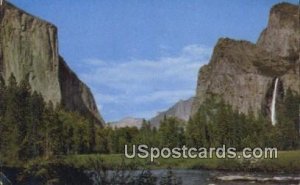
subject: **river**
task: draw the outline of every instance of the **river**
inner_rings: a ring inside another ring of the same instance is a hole
[[[261,173],[227,172],[220,171],[200,170],[171,170],[177,176],[175,177],[180,178],[184,185],[254,185],[260,185],[264,184],[273,185],[289,185],[293,184],[298,185],[300,184],[300,174],[287,174]],[[167,175],[168,170],[151,170],[151,173],[155,176],[159,178]]]
[[[197,170],[173,169],[172,172],[177,179],[180,179],[183,185],[261,185],[265,184],[270,185],[300,185],[300,174],[287,174],[281,173],[283,174],[273,173],[257,173],[235,172],[220,171],[208,170]],[[159,184],[161,178],[166,176],[169,170],[165,169],[161,169],[157,170],[152,170],[150,171],[153,176],[157,177],[158,181],[156,182]],[[16,177],[17,171],[15,170],[11,170],[9,171],[5,171],[7,175],[11,178],[10,180],[14,181]],[[141,173],[141,170],[136,170],[134,171],[126,171],[124,172],[130,174],[134,177]],[[41,184],[36,181],[30,180],[30,182],[25,183],[27,184],[34,185]],[[107,173],[112,175],[116,171],[108,171]]]

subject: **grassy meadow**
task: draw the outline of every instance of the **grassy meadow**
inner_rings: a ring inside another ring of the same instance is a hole
[[[155,162],[150,162],[150,159],[142,159],[138,158],[130,159],[125,158],[123,154],[117,154],[99,155],[95,154],[83,155],[72,155],[63,158],[65,162],[74,166],[87,169],[91,169],[95,163],[95,161],[101,161],[101,163],[112,169],[118,168],[121,164],[125,164],[128,168],[141,169],[164,169],[168,168],[177,169],[202,169],[217,170],[240,171],[244,171],[277,172],[284,172],[291,173],[300,172],[300,150],[295,151],[282,151],[278,152],[278,159],[261,159],[257,160],[251,159],[218,159],[214,157],[211,159],[182,159],[175,159],[171,158],[167,159],[159,158],[154,161]]]

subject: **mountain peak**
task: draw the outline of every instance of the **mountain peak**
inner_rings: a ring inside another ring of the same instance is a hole
[[[181,100],[176,103],[172,107],[165,111],[161,112],[156,116],[151,119],[150,120],[150,124],[151,122],[152,126],[157,127],[160,125],[160,121],[162,121],[163,120],[165,116],[170,117],[175,117],[184,121],[188,121],[189,117],[190,119],[192,106],[194,99],[194,97],[193,97],[186,100]]]
[[[142,118],[126,117],[118,121],[114,122],[112,122],[111,126],[119,128],[128,127],[135,127],[140,128],[142,126],[143,120]]]
[[[278,55],[284,57],[296,57],[299,52],[299,46],[298,42],[300,37],[299,30],[299,13],[298,6],[292,4],[286,3],[281,3],[273,6],[270,12],[269,19],[267,27],[261,34],[257,42],[257,45],[262,48],[274,55]]]
[[[15,15],[15,13],[20,14],[18,15],[26,16],[30,17],[36,21],[40,22],[41,23],[46,24],[52,27],[55,27],[56,29],[56,26],[48,21],[43,19],[28,12],[20,8],[9,2],[4,0],[2,6],[0,6],[1,8],[1,15],[6,13],[8,14]]]
[[[270,14],[277,14],[283,16],[282,18],[284,18],[298,16],[298,7],[297,5],[285,2],[281,2],[283,3],[279,3],[275,5],[271,8]]]

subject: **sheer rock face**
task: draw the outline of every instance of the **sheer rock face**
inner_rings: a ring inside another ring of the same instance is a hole
[[[174,117],[181,120],[186,121],[188,121],[191,115],[191,111],[193,102],[194,101],[194,97],[193,97],[186,100],[181,100],[167,110],[159,113],[154,117],[150,119],[150,122],[153,127],[158,127],[160,126],[160,122],[166,117]]]
[[[275,78],[279,77],[280,83],[280,88],[283,95],[289,87],[294,92],[300,93],[300,89],[299,46],[298,41],[300,37],[298,22],[297,6],[285,3],[281,3],[273,7],[271,11],[268,26],[262,33],[256,45],[246,41],[238,41],[226,38],[221,38],[216,45],[209,64],[204,66],[200,69],[198,78],[196,96],[192,109],[192,113],[196,112],[203,101],[211,95],[217,95],[223,98],[229,104],[239,111],[247,114],[251,110],[256,114],[262,112],[268,113],[270,104],[270,92],[272,92]]]
[[[104,124],[104,121],[99,113],[93,96],[90,90],[83,82],[79,80],[77,76],[67,65],[64,60],[60,57],[59,64],[59,79],[62,99],[61,102],[64,107],[71,111],[76,111],[81,113],[85,115],[92,116],[96,121],[102,125]]]
[[[28,75],[32,89],[42,93],[46,101],[50,100],[54,103],[59,103],[62,97],[60,91],[58,75],[59,67],[57,39],[56,35],[58,30],[52,25],[27,14],[8,4],[5,4],[1,9],[1,36],[0,34],[1,42],[1,71],[4,78],[8,79],[12,72],[18,81],[22,80],[26,76]]]
[[[298,58],[299,48],[299,40],[300,36],[299,31],[300,33],[299,26],[299,19],[298,6],[286,3],[281,3],[274,6],[273,7],[270,12],[269,20],[267,28],[263,31],[259,39],[258,38],[257,46],[262,48],[274,55],[278,55],[284,57],[291,57]]]
[[[80,113],[93,117],[98,124],[103,124],[104,122],[97,110],[96,104],[90,91],[67,66],[67,64],[60,58],[58,50],[57,32],[57,28],[53,25],[29,14],[17,8],[9,3],[5,3],[1,8],[0,17],[1,26],[0,33],[0,72],[2,77],[7,80],[11,74],[14,74],[18,82],[24,78],[28,78],[32,89],[41,93],[46,102],[51,101],[55,104],[63,104],[68,110],[77,111]]]

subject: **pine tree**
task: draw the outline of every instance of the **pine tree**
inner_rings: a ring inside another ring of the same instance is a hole
[[[27,149],[25,153],[28,157],[28,158],[32,158],[40,156],[42,151],[43,146],[41,141],[43,137],[42,133],[43,121],[43,114],[45,110],[45,104],[43,99],[41,95],[34,91],[30,99],[28,115],[29,116],[27,128],[27,137],[28,143],[27,141],[26,149]]]
[[[58,114],[54,108],[54,104],[50,101],[44,108],[43,115],[43,122],[41,128],[43,134],[42,138],[43,144],[42,148],[43,148],[44,157],[48,158],[52,156],[53,155],[59,155],[64,154],[64,144],[66,140],[63,135],[64,130],[63,125],[60,120]]]
[[[207,147],[208,145],[208,140],[210,137],[208,136],[209,124],[207,119],[207,115],[206,108],[203,104],[199,109],[195,116],[189,120],[187,125],[186,132],[186,141],[189,146],[198,147]]]
[[[18,110],[19,110],[17,91],[17,83],[15,78],[12,74],[8,81],[8,86],[5,94],[6,104],[6,108],[3,119],[3,128],[2,132],[3,136],[2,145],[2,153],[5,157],[7,161],[17,160],[19,158],[18,153],[18,147],[19,141],[18,143],[19,134],[18,125],[22,124],[20,123],[21,117]]]
[[[183,145],[184,143],[185,138],[184,137],[183,127],[183,123],[177,119],[173,117],[170,117],[165,119],[161,122],[159,130],[160,146],[163,147],[168,147],[172,148],[175,147],[179,147]]]
[[[88,127],[89,131],[88,129],[89,134],[88,132],[89,140],[89,152],[91,153],[95,152],[96,142],[96,127],[94,122],[91,118],[88,122]]]
[[[33,107],[30,106],[30,100],[31,92],[31,88],[29,83],[28,78],[24,78],[20,83],[20,84],[17,89],[17,93],[18,109],[19,107],[18,111],[19,115],[20,115],[18,125],[19,137],[18,139],[21,144],[22,144],[27,134],[26,132],[28,131],[27,129],[28,123],[30,120],[29,112],[31,111]]]
[[[5,82],[1,75],[0,76],[0,157],[1,159],[1,154],[3,149],[4,141],[6,136],[4,134],[4,120],[3,120],[6,108],[5,97],[6,89]]]

